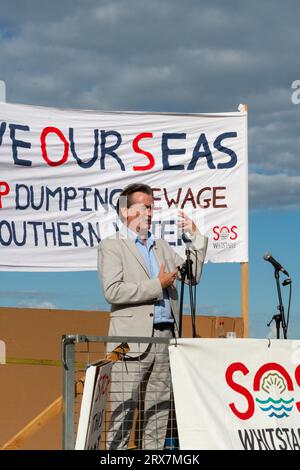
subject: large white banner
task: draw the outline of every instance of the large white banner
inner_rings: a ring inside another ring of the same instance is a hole
[[[95,270],[97,261],[96,248],[101,239],[115,232],[119,225],[114,208],[121,190],[131,182],[148,183],[154,189],[155,207],[152,230],[155,236],[167,239],[183,255],[184,247],[180,235],[176,231],[177,210],[182,210],[194,218],[202,233],[209,237],[207,261],[216,262],[240,262],[248,260],[247,222],[248,218],[247,131],[247,113],[243,110],[231,113],[213,114],[176,114],[78,111],[0,103],[0,270],[53,271]]]
[[[178,346],[170,346],[171,369],[180,444],[180,449],[208,449],[265,450],[300,450],[300,341],[282,340],[228,339],[178,339]]]

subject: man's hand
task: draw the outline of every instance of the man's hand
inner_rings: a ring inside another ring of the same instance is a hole
[[[158,278],[160,281],[162,288],[166,288],[173,284],[173,283],[177,276],[177,271],[171,272],[165,272],[165,265],[163,262],[160,267],[160,272],[159,270]]]
[[[195,237],[196,233],[200,233],[199,230],[193,220],[188,217],[183,211],[178,211],[178,216],[181,217],[181,220],[178,220],[178,228],[180,232],[189,232],[192,237]]]

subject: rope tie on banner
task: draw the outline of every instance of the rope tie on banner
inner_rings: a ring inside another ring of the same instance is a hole
[[[125,342],[122,343],[113,349],[114,350],[106,354],[106,359],[111,361],[114,362],[118,361],[119,360],[123,360],[127,354],[130,350],[129,345]]]

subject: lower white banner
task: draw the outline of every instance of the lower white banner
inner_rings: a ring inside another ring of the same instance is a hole
[[[180,449],[288,450],[300,450],[300,340],[238,339],[221,339],[180,339],[169,347],[172,378],[179,437]]]
[[[80,411],[75,450],[98,450],[104,425],[106,404],[111,377],[112,362],[108,361],[100,361],[90,365],[86,372],[83,394]]]

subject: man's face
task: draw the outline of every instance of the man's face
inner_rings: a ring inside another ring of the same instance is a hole
[[[142,192],[136,192],[131,195],[131,204],[129,208],[124,210],[123,214],[125,217],[127,226],[132,230],[136,232],[147,233],[150,228],[153,214],[153,208],[154,200],[152,195],[146,194]]]

